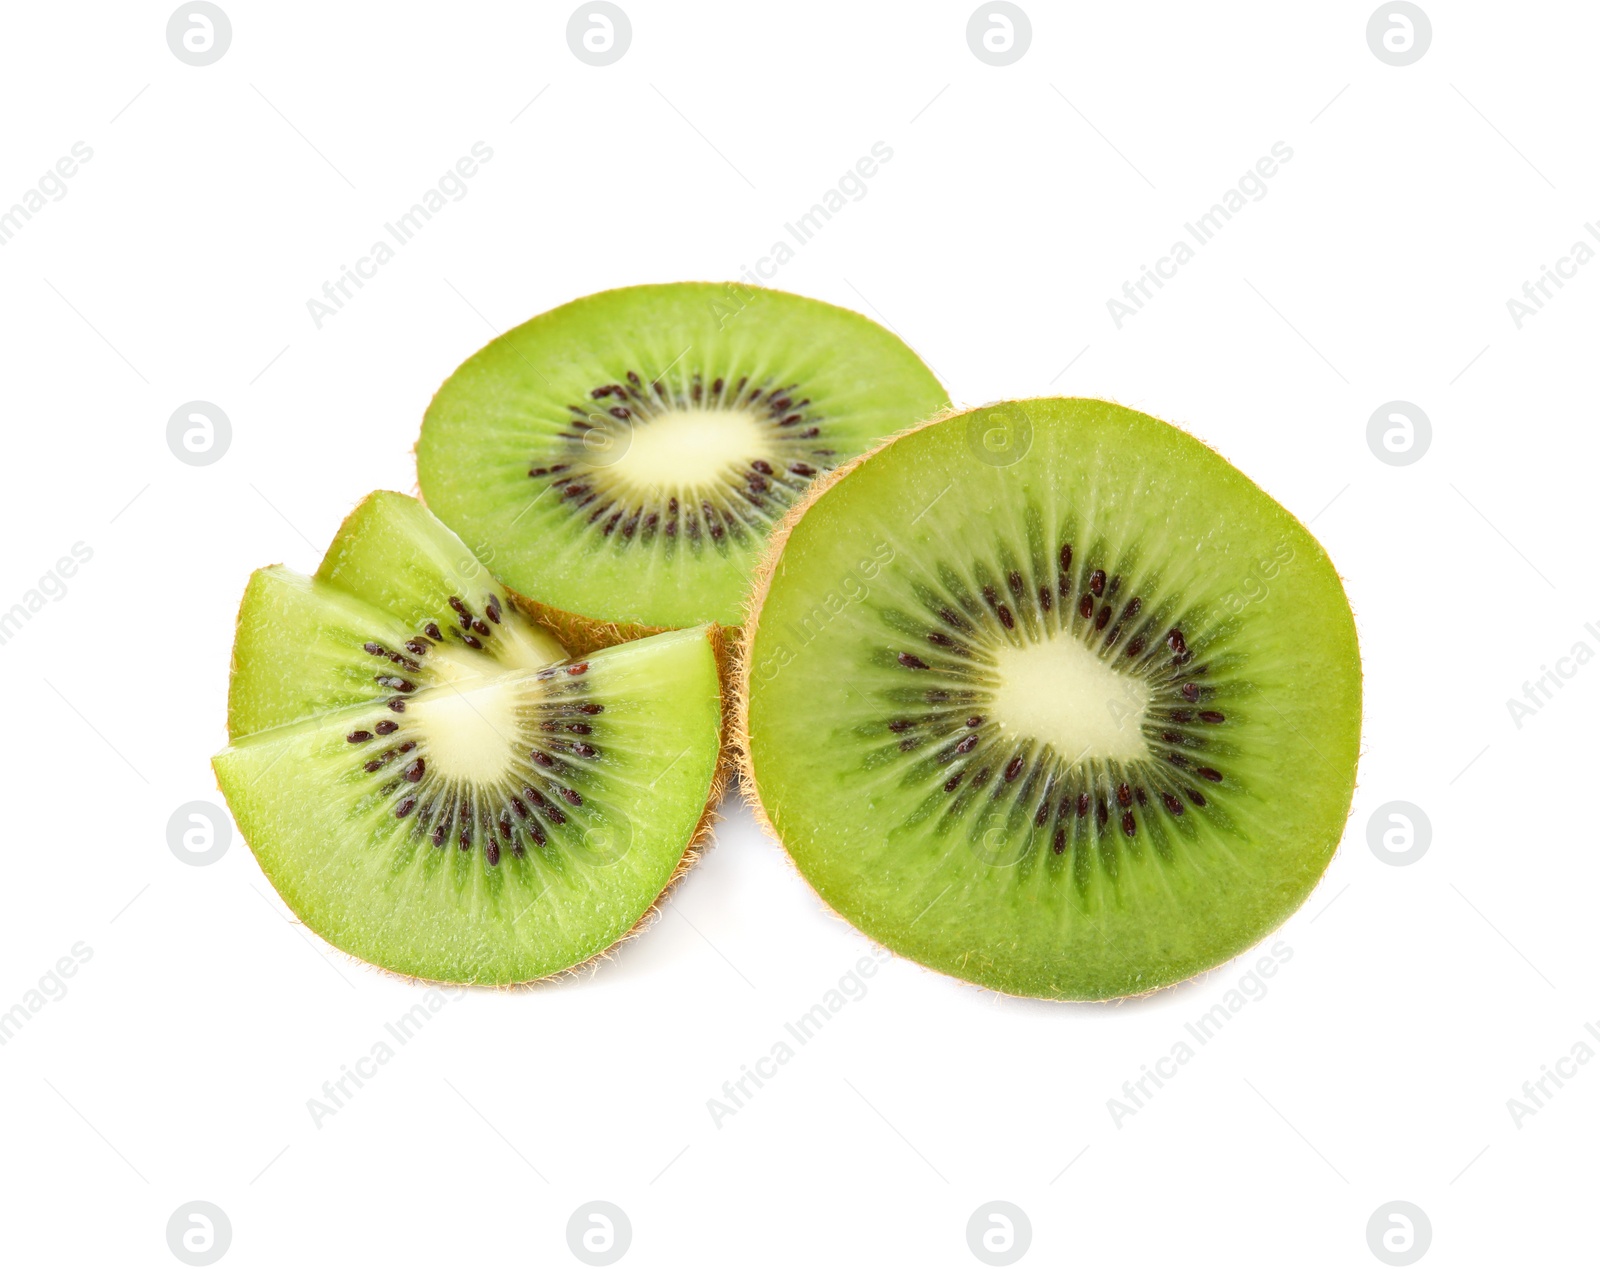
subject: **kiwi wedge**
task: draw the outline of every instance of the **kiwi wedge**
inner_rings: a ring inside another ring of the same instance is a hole
[[[455,534],[411,497],[381,490],[368,496],[345,521],[314,578],[274,565],[252,574],[238,617],[229,695],[229,739],[355,704],[381,700],[442,683],[466,681],[517,668],[537,668],[567,656],[557,639],[524,615]]]
[[[901,435],[820,483],[786,520],[756,581],[739,685],[747,783],[797,867],[826,902],[872,938],[926,966],[1015,995],[1096,1000],[1138,994],[1189,978],[1245,950],[1289,917],[1320,879],[1343,832],[1353,792],[1361,716],[1361,670],[1353,618],[1336,570],[1308,530],[1237,469],[1179,428],[1114,404],[1077,398],[1008,402],[940,419]]]
[[[604,292],[558,307],[500,336],[465,362],[441,387],[426,413],[417,450],[419,485],[429,507],[572,644],[594,646],[597,628],[616,638],[700,623],[737,624],[752,571],[771,529],[817,478],[890,434],[949,406],[946,394],[930,371],[899,338],[859,314],[803,297],[740,285],[684,283],[639,286]]]
[[[233,815],[267,877],[297,916],[328,942],[377,966],[426,980],[504,985],[535,980],[575,966],[603,951],[633,929],[691,856],[720,788],[722,713],[717,661],[708,627],[669,632],[575,660],[515,607],[508,593],[447,529],[411,498],[378,492],[352,513],[312,579],[274,566],[253,575],[241,608],[230,687],[229,745],[213,762]]]

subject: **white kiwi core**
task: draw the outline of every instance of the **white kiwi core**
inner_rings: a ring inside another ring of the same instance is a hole
[[[1141,727],[1151,700],[1151,686],[1141,677],[1125,674],[1112,667],[1079,639],[1063,633],[1050,640],[1021,647],[1003,646],[994,651],[998,684],[994,691],[993,720],[998,727],[1018,737],[1050,745],[1067,763],[1099,759],[1135,760],[1150,755]]]

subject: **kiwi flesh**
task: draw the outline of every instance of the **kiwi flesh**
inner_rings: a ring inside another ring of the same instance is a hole
[[[583,643],[591,626],[615,638],[705,622],[733,625],[769,531],[819,476],[904,427],[947,407],[948,398],[931,372],[898,337],[858,314],[810,299],[741,285],[681,283],[606,291],[556,308],[497,338],[462,365],[440,389],[426,413],[417,450],[419,485],[428,506],[571,642]]]
[[[1232,465],[1178,428],[1115,404],[1075,398],[1008,402],[942,418],[897,437],[823,483],[788,516],[759,575],[746,627],[740,695],[747,787],[802,873],[826,902],[871,937],[922,964],[1014,995],[1101,1000],[1146,992],[1191,977],[1245,950],[1289,917],[1320,879],[1342,834],[1353,793],[1361,712],[1361,671],[1353,616],[1333,565],[1307,529]],[[995,435],[1013,438],[1011,452],[985,445]]]
[[[720,788],[722,710],[717,661],[707,627],[687,628],[575,659],[515,608],[507,592],[450,533],[412,499],[380,492],[349,518],[313,579],[272,567],[253,576],[241,609],[230,689],[230,744],[213,762],[233,815],[267,877],[297,916],[332,945],[385,969],[434,981],[493,984],[533,981],[578,965],[608,948],[637,924],[691,856]]]
[[[517,609],[510,596],[455,535],[412,498],[380,490],[368,496],[345,521],[314,578],[277,566],[260,569],[250,578],[238,617],[229,695],[229,739],[361,702],[377,700],[447,681],[462,681],[517,668],[536,668],[567,656],[560,642]]]

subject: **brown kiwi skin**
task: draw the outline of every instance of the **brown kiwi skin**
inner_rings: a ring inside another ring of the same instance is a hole
[[[761,803],[749,745],[750,664],[761,611],[789,537],[798,521],[825,492],[862,462],[912,433],[986,406],[952,406],[883,439],[878,444],[818,478],[773,529],[753,573],[740,626],[729,629],[737,641],[729,653],[729,668],[734,680],[733,709],[727,723],[725,750],[734,766],[742,796],[756,822],[780,845],[784,842]],[[1198,982],[1224,967],[1218,965],[1183,980],[1118,997],[1095,1000],[1046,1001],[973,982],[906,958],[866,935],[833,908],[810,883],[785,849],[784,853],[790,867],[831,916],[897,958],[967,987],[1016,1000],[1062,1006],[1115,1006]],[[1028,403],[1026,398],[987,404]],[[1109,398],[1076,398],[1118,404]]]

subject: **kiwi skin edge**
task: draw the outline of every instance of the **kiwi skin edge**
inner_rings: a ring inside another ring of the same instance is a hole
[[[882,439],[879,443],[819,477],[772,530],[753,571],[740,626],[724,629],[736,642],[729,655],[728,671],[733,678],[733,705],[725,724],[729,733],[724,747],[738,777],[741,794],[755,820],[772,839],[782,845],[783,841],[760,801],[749,742],[750,662],[763,605],[791,532],[812,505],[836,483],[863,462],[907,436],[957,416],[999,404],[1026,404],[1031,400],[1062,400],[1058,397],[1012,398],[973,406],[951,406]],[[824,900],[785,849],[785,859],[825,911],[892,956],[962,985],[1014,999],[1064,1005],[1117,1005],[1197,982],[1232,962],[1202,970],[1186,979],[1104,999],[1058,1000],[1022,994],[975,982],[899,954],[863,932]],[[1264,931],[1258,943],[1268,939],[1301,909],[1295,908],[1274,928]],[[1214,447],[1184,427],[1189,436],[1227,461]],[[1123,404],[1108,398],[1065,398],[1096,403]],[[1336,846],[1316,884],[1320,885],[1339,850]],[[1359,766],[1352,793],[1359,788]],[[1354,808],[1353,796],[1346,822]]]

